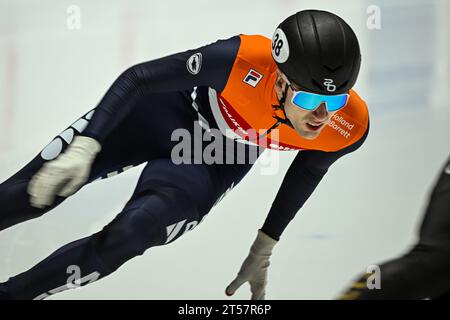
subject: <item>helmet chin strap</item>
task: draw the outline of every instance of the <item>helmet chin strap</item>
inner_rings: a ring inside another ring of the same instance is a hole
[[[285,124],[294,129],[293,125],[287,117],[284,108],[284,104],[287,96],[287,92],[289,87],[286,83],[286,86],[283,92],[281,99],[279,100],[280,104],[278,105],[273,105],[272,107],[276,109],[281,109],[283,113],[284,117],[284,119],[279,117],[275,115],[274,117],[277,121],[275,124],[264,133],[259,136],[259,140],[260,139],[269,134],[269,133],[280,125]]]
[[[277,121],[280,122],[277,126],[280,124],[285,124],[291,127],[292,128],[294,128],[292,124],[288,118],[285,112],[285,103],[287,96],[287,94],[289,87],[288,83],[286,82],[285,88],[284,88],[281,99],[279,100],[280,104],[279,106],[274,105],[273,107],[277,109],[281,109],[283,113],[284,117],[284,119],[280,118],[276,116]]]

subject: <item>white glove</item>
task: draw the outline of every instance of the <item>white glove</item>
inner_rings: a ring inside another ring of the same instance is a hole
[[[267,271],[270,264],[269,260],[272,253],[272,250],[277,241],[273,239],[260,230],[258,230],[258,234],[251,248],[248,256],[243,263],[237,276],[226,289],[225,293],[229,296],[233,295],[238,288],[244,283],[248,281],[250,284],[252,295],[251,300],[265,300],[265,289],[267,282]]]
[[[86,182],[89,176],[92,164],[97,154],[101,149],[99,142],[92,138],[81,136],[76,136],[73,141],[67,148],[65,152],[61,154],[55,159],[44,164],[42,168],[34,175],[28,186],[28,192],[30,196],[31,205],[38,208],[43,208],[53,204],[55,196],[67,197],[73,194],[81,188]]]

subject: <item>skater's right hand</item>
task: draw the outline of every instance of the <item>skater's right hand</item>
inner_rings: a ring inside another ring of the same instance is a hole
[[[44,164],[42,168],[34,175],[28,186],[28,190],[31,205],[38,208],[42,208],[53,205],[55,196],[67,197],[73,194],[81,188],[88,180],[92,164],[97,154],[101,149],[100,143],[94,139],[82,136],[76,136],[73,141],[67,148],[65,152],[60,155],[55,159]]]

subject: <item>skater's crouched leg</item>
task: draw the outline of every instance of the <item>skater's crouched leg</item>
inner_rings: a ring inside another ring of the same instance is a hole
[[[186,232],[193,229],[199,222],[200,218],[196,204],[184,190],[169,186],[162,186],[154,190],[148,190],[143,194],[131,199],[121,213],[108,225],[100,232],[94,235],[93,244],[98,254],[104,262],[111,270],[115,270],[128,260],[136,256],[141,255],[149,248],[170,243]]]

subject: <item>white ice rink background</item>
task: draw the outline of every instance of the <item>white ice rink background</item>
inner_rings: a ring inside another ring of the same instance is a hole
[[[371,117],[371,131],[363,148],[334,164],[315,192],[286,230],[272,256],[267,293],[268,299],[332,299],[359,273],[368,266],[399,254],[413,243],[427,197],[439,170],[450,152],[450,81],[450,2],[446,0],[301,1],[287,0],[242,1],[170,0],[161,1],[51,0],[40,1],[0,0],[0,181],[4,181],[29,161],[56,135],[96,104],[119,74],[133,64],[196,47],[238,34],[260,34],[270,37],[277,24],[294,12],[312,7],[336,12],[351,25],[359,37],[363,56],[361,74],[356,88],[368,104]],[[295,153],[282,153],[280,173],[272,176],[261,176],[257,167],[209,214],[203,224],[170,245],[149,249],[146,254],[127,263],[112,275],[96,283],[57,295],[53,299],[225,299],[224,289],[236,274],[266,216],[286,170]],[[92,184],[45,216],[13,227],[0,233],[0,281],[28,269],[62,245],[100,230],[118,213],[132,192],[142,167],[138,167],[118,176]],[[71,4],[81,8],[81,29],[67,29],[67,9]],[[367,8],[372,5],[380,7],[381,29],[369,29]],[[246,284],[230,299],[247,299],[251,295]]]

